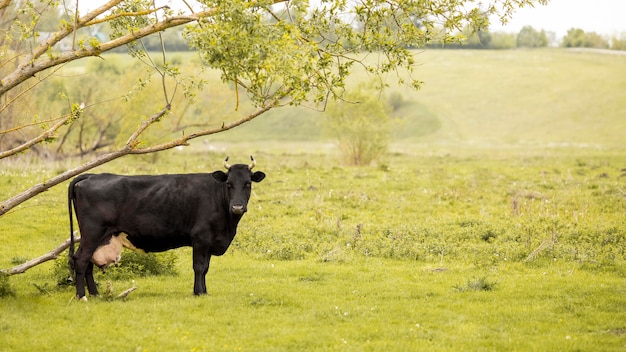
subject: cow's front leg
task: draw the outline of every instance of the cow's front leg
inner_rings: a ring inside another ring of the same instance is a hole
[[[197,295],[207,294],[206,283],[206,275],[208,272],[211,256],[209,253],[207,248],[193,248],[193,258],[194,280],[194,294]]]

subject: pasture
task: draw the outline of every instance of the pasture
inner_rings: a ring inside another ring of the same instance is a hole
[[[430,70],[424,70],[426,86],[412,98],[404,91],[404,122],[387,158],[369,167],[344,167],[336,151],[322,136],[310,136],[304,143],[275,135],[306,135],[315,124],[313,114],[297,114],[297,123],[279,124],[292,110],[281,111],[229,133],[198,142],[185,149],[115,161],[95,170],[128,174],[202,172],[219,169],[225,154],[238,163],[254,153],[258,169],[267,173],[267,180],[254,185],[248,213],[243,219],[233,245],[223,257],[213,257],[207,278],[208,296],[194,297],[190,248],[175,249],[177,275],[113,279],[107,274],[96,276],[102,293],[110,287],[116,294],[130,287],[133,279],[138,289],[124,299],[91,298],[88,303],[75,301],[73,287],[56,287],[53,261],[8,279],[14,294],[0,298],[0,350],[259,351],[324,350],[338,351],[579,350],[622,351],[626,346],[626,151],[623,147],[624,110],[623,89],[626,58],[543,50],[495,52],[434,51],[421,54]],[[41,195],[0,218],[0,268],[8,268],[52,249],[68,237],[67,194],[63,185]],[[24,160],[1,163],[0,194],[11,195],[70,166],[75,161],[39,162]],[[496,77],[508,77],[509,100],[501,101],[492,95],[505,86],[493,87]],[[549,72],[552,78],[568,75],[556,67],[578,74],[576,80],[536,82],[543,76],[534,70]],[[602,95],[606,104],[574,115]],[[520,92],[535,86],[534,104]],[[595,77],[603,77],[605,84],[590,85]],[[551,62],[539,70],[533,62]],[[231,142],[252,135],[245,144]],[[259,131],[268,131],[266,140],[259,137]],[[481,71],[487,81],[477,80]]]

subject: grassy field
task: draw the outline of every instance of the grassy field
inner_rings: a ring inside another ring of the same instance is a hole
[[[421,64],[413,75],[426,83],[418,92],[391,83],[389,92],[400,93],[405,102],[393,115],[399,122],[396,128],[396,140],[402,144],[426,144],[430,146],[457,144],[481,147],[522,146],[533,147],[576,146],[624,148],[624,137],[616,131],[626,131],[626,106],[623,93],[626,89],[626,75],[619,74],[626,71],[626,56],[576,52],[566,50],[546,49],[540,50],[486,51],[464,50],[428,50],[416,53],[416,61]],[[249,140],[317,140],[321,137],[315,126],[321,114],[308,107],[275,110],[266,117],[214,138],[220,140],[244,139]]]
[[[122,302],[92,299],[86,304],[73,301],[73,288],[57,288],[51,262],[9,279],[16,295],[1,298],[0,341],[9,350],[55,349],[104,350],[411,350],[621,350],[625,347],[626,295],[624,248],[626,234],[623,168],[626,162],[624,153],[590,152],[573,156],[561,151],[545,154],[523,152],[459,151],[441,153],[395,154],[381,167],[343,168],[334,164],[334,154],[256,153],[260,168],[269,178],[257,186],[235,242],[226,256],[214,259],[208,276],[209,296],[193,297],[190,249],[176,250],[178,277],[135,277],[138,289]],[[56,189],[3,218],[0,227],[4,237],[0,267],[46,252],[67,237],[65,189]],[[144,173],[171,171],[189,172],[218,167],[221,155],[197,151],[161,156],[156,164],[145,158],[113,164],[106,168],[117,172]],[[37,179],[35,171],[3,170],[4,187]],[[130,280],[112,280],[115,293],[131,286]],[[101,274],[98,278],[102,291],[110,278]],[[208,160],[191,168],[188,160]],[[237,145],[228,152],[245,153]]]
[[[282,124],[289,110],[182,150],[119,160],[95,170],[130,174],[210,171],[219,168],[225,154],[237,163],[253,153],[268,179],[257,185],[234,243],[224,257],[214,258],[207,278],[208,296],[194,298],[190,248],[175,249],[177,276],[112,278],[111,273],[96,276],[102,293],[110,286],[116,294],[130,287],[134,279],[138,289],[123,300],[92,298],[87,303],[74,301],[72,287],[57,287],[53,261],[8,279],[13,294],[0,298],[0,351],[56,350],[203,351],[213,350],[266,351],[315,350],[346,351],[571,350],[623,351],[626,347],[626,150],[622,144],[626,104],[623,100],[625,58],[554,50],[489,52],[427,51],[417,57],[425,64],[418,74],[427,84],[414,98],[403,90],[405,121],[387,159],[368,167],[343,167],[336,150],[314,131],[316,113],[297,113],[296,123]],[[61,185],[29,201],[0,219],[0,268],[7,268],[51,250],[68,237],[66,188]],[[71,166],[75,161],[41,163],[18,160],[0,167],[0,194],[12,195]],[[603,104],[590,105],[594,99],[602,99]],[[244,138],[247,143],[229,143]]]
[[[260,261],[240,253],[232,253],[215,261],[209,275],[210,295],[198,298],[191,295],[189,270],[175,278],[141,280],[137,291],[125,301],[108,302],[93,299],[87,304],[71,301],[69,292],[42,295],[22,291],[17,298],[2,299],[2,348],[10,351],[45,350],[62,350],[107,351],[113,350],[166,351],[240,350],[245,351],[335,350],[339,351],[420,350],[579,350],[618,351],[624,348],[624,279],[610,273],[579,270],[577,265],[556,264],[538,268],[516,263],[500,267],[488,275],[496,284],[492,291],[463,291],[457,288],[485,272],[459,263],[442,266],[422,262],[369,258],[361,258],[345,263],[322,262],[310,259],[295,261]],[[115,282],[116,288],[126,288],[131,284]]]

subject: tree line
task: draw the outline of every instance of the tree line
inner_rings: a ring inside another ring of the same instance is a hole
[[[536,29],[531,26],[524,26],[519,32],[487,31],[480,31],[472,34],[468,29],[465,34],[466,39],[461,42],[452,42],[446,43],[434,41],[428,44],[428,48],[455,49],[504,49],[527,48],[556,47],[571,48],[587,48],[621,50],[626,50],[626,32],[610,35],[602,35],[596,32],[587,32],[580,28],[571,28],[564,37],[559,40],[554,32]],[[166,33],[168,50],[175,51],[188,51],[192,50],[182,36],[183,28],[176,31],[170,31]],[[154,35],[146,38],[144,45],[148,51],[161,51],[161,43],[158,37]],[[124,52],[126,48],[119,48],[115,51]]]
[[[443,46],[442,43],[431,43],[427,46],[432,48],[457,49],[503,49],[526,48],[557,47],[572,48],[587,48],[621,50],[626,50],[626,32],[609,36],[599,34],[595,32],[586,32],[580,28],[571,28],[564,37],[558,41],[554,32],[536,29],[531,26],[524,26],[518,33],[504,32],[499,31],[495,32],[483,31],[475,33],[466,32],[466,40],[461,43],[450,43]]]

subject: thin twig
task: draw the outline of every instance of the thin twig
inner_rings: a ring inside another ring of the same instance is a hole
[[[160,6],[162,7],[135,12],[122,12],[118,13],[98,19],[95,19],[86,23],[85,26],[89,26],[101,23],[105,23],[114,19],[122,17],[132,17],[148,15],[156,12],[163,9],[169,9],[169,6]]]
[[[49,129],[44,132],[38,136],[29,140],[25,143],[12,149],[6,151],[0,152],[0,159],[13,155],[28,149],[33,146],[42,142],[53,136],[55,132],[73,118],[73,116],[71,113],[62,117],[62,119]]]

